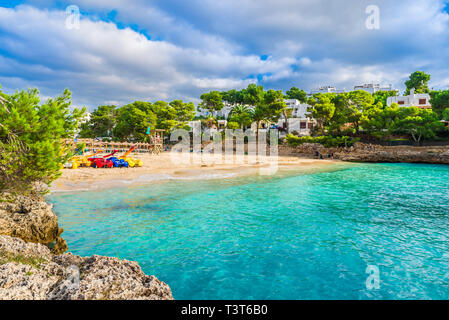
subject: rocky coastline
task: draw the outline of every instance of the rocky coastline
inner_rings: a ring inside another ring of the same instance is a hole
[[[440,164],[449,164],[449,146],[436,146],[426,147],[404,146],[384,146],[362,143],[356,143],[353,147],[327,148],[320,144],[304,144],[294,147],[283,145],[280,148],[280,154],[294,155],[304,157],[313,157],[327,159],[331,158],[337,160],[352,162],[390,163],[417,163]]]
[[[102,256],[82,257],[65,253],[68,249],[66,241],[61,237],[63,229],[59,228],[57,218],[50,205],[40,196],[14,196],[7,194],[0,194],[0,300],[174,300],[169,286],[155,277],[144,274],[137,262]]]

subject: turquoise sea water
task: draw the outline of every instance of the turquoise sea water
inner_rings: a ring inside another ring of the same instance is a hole
[[[361,164],[313,174],[291,173],[269,178],[256,177],[199,181],[173,181],[152,185],[70,194],[53,194],[48,198],[54,205],[71,252],[84,256],[95,254],[114,256],[138,261],[146,274],[153,274],[170,285],[175,299],[449,299],[449,166],[401,164]],[[368,264],[379,267],[380,289],[368,290],[366,284]]]

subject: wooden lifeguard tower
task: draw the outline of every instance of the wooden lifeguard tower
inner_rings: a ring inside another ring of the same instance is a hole
[[[152,154],[157,155],[163,152],[164,148],[164,134],[165,130],[159,129],[151,129],[149,135],[150,145],[150,149]]]

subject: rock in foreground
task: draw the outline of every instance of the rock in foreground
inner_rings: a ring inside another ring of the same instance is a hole
[[[14,197],[3,194],[0,194],[0,235],[6,235],[23,239],[28,242],[39,243],[51,246],[54,254],[61,254],[67,250],[67,245],[65,240],[60,236],[63,231],[58,225],[58,220],[56,215],[52,210],[52,206],[46,203],[42,197],[38,196],[20,196]]]
[[[98,300],[173,300],[172,294],[168,285],[154,277],[145,275],[137,263],[110,257],[94,256],[85,258],[68,253],[63,255],[53,255],[49,248],[41,244],[27,243],[20,239],[7,236],[0,236],[0,299],[23,300],[27,299],[40,300],[87,300],[91,299]]]

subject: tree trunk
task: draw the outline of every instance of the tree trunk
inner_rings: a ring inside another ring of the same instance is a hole
[[[258,143],[259,133],[259,131],[260,121],[256,121],[257,126],[256,131],[256,143]]]
[[[420,135],[417,137],[416,138],[415,133],[411,132],[412,137],[416,145],[420,145],[420,143],[422,135]]]
[[[285,127],[287,135],[289,132],[288,120],[287,116],[287,112],[284,108],[283,112],[285,120],[285,125],[286,123]]]

